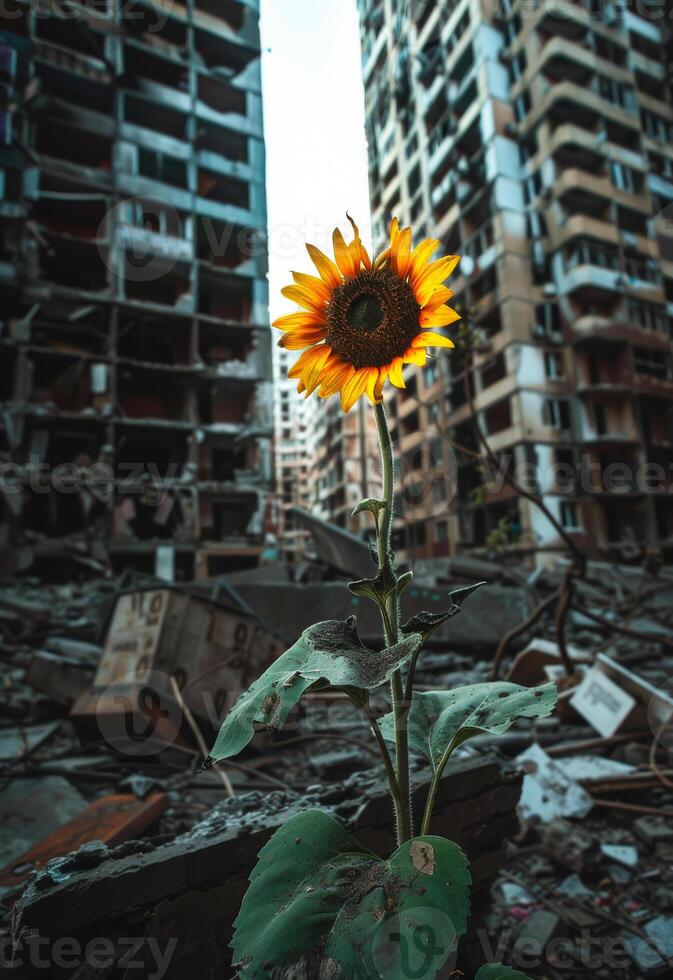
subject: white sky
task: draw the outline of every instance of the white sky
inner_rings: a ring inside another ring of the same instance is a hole
[[[262,65],[265,124],[270,247],[270,306],[272,319],[296,307],[280,295],[280,289],[291,281],[290,270],[315,272],[303,243],[310,241],[329,253],[333,227],[339,223],[345,235],[350,228],[345,214],[347,210],[359,225],[366,245],[371,242],[363,98],[356,0],[262,0]]]

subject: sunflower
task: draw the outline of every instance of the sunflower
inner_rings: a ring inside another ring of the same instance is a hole
[[[443,284],[461,259],[457,255],[429,261],[441,242],[427,238],[412,250],[411,228],[400,228],[396,217],[391,224],[390,245],[372,263],[353,219],[348,216],[355,237],[348,245],[338,228],[333,232],[334,261],[313,245],[306,245],[319,277],[293,271],[294,284],[284,288],[281,294],[302,308],[274,321],[273,326],[285,332],[278,345],[289,350],[305,350],[288,373],[289,378],[299,379],[298,391],[308,396],[318,388],[318,396],[324,398],[340,392],[342,409],[347,412],[365,393],[373,404],[381,402],[385,379],[400,388],[405,387],[402,370],[404,364],[425,365],[428,347],[455,347],[450,339],[427,328],[447,326],[461,317],[446,304],[454,294]]]

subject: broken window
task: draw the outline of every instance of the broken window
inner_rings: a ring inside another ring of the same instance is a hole
[[[248,281],[210,273],[206,270],[201,270],[199,278],[199,289],[198,312],[221,320],[234,321],[245,323],[250,322],[252,307],[252,284]]]
[[[142,361],[159,364],[190,364],[191,324],[189,319],[154,317],[140,313],[133,314],[122,314],[118,331],[117,351],[119,358]]]
[[[543,404],[542,418],[543,424],[553,427],[560,431],[569,431],[571,426],[571,419],[570,404],[568,400],[556,399],[546,399]]]
[[[198,192],[199,196],[222,203],[249,210],[250,204],[250,186],[248,182],[235,179],[204,169],[200,169],[198,175]]]
[[[573,531],[577,530],[581,530],[581,525],[579,515],[579,509],[577,503],[574,502],[562,501],[560,510],[561,518],[561,523],[564,529]]]
[[[172,427],[156,425],[119,425],[119,433],[116,447],[115,476],[130,485],[142,481],[148,477],[161,479],[179,477],[188,458],[189,436],[185,431]]]
[[[101,292],[108,289],[108,268],[104,261],[97,243],[71,237],[67,235],[45,231],[38,240],[42,278],[60,285],[89,292]]]
[[[39,154],[107,172],[111,171],[112,143],[111,135],[91,131],[85,132],[74,124],[51,118],[46,114],[35,119],[34,144]]]
[[[491,435],[494,435],[509,428],[512,425],[510,399],[506,398],[485,410],[483,413],[483,418],[487,433]]]
[[[186,420],[187,415],[186,402],[186,383],[184,378],[171,371],[154,370],[137,365],[126,365],[118,369],[117,390],[119,412],[127,418],[143,419]]]

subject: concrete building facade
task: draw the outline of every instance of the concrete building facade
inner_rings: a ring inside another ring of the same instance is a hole
[[[0,492],[0,551],[14,568],[59,563],[68,555],[97,558],[116,569],[131,567],[185,578],[228,571],[258,563],[273,476],[271,449],[273,426],[266,242],[265,162],[261,95],[258,0],[187,0],[163,5],[145,0],[123,5],[107,0],[43,6],[18,0],[0,22],[0,69],[4,98],[0,144],[0,458],[4,464]]]
[[[440,238],[443,252],[465,256],[451,285],[472,337],[471,371],[460,353],[438,356],[424,369],[409,369],[406,391],[388,397],[391,424],[402,460],[403,489],[397,541],[408,559],[432,558],[498,544],[543,558],[560,550],[558,535],[542,515],[470,454],[479,451],[470,404],[502,468],[541,493],[562,526],[593,556],[635,556],[646,546],[673,550],[673,118],[668,21],[659,5],[629,6],[552,0],[533,4],[499,0],[359,0],[374,236],[381,245],[393,214],[413,227],[415,235]]]

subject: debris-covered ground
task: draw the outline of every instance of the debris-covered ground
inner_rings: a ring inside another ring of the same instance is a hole
[[[229,704],[304,627],[317,620],[358,614],[361,637],[373,646],[380,640],[376,618],[337,581],[321,581],[315,570],[272,567],[189,588],[137,577],[45,585],[27,579],[0,590],[0,645],[4,707],[0,737],[0,898],[4,920],[2,961],[19,975],[83,978],[232,976],[227,944],[250,871],[262,842],[294,811],[320,805],[342,818],[372,850],[385,854],[393,845],[391,814],[374,740],[351,704],[337,695],[309,695],[281,737],[260,733],[241,757],[204,772],[199,770]],[[409,614],[443,603],[450,588],[482,580],[487,582],[434,637],[417,674],[418,683],[430,690],[489,680],[499,649],[499,676],[527,685],[557,679],[562,693],[556,714],[536,724],[521,722],[500,739],[477,737],[446,772],[432,831],[459,840],[471,859],[475,885],[471,931],[451,968],[471,978],[483,961],[504,960],[534,977],[650,977],[673,969],[673,570],[593,566],[576,582],[562,637],[572,676],[559,655],[555,603],[530,616],[564,581],[565,567],[539,572],[462,559],[419,569],[406,597]],[[415,774],[418,813],[428,782],[420,763]]]

